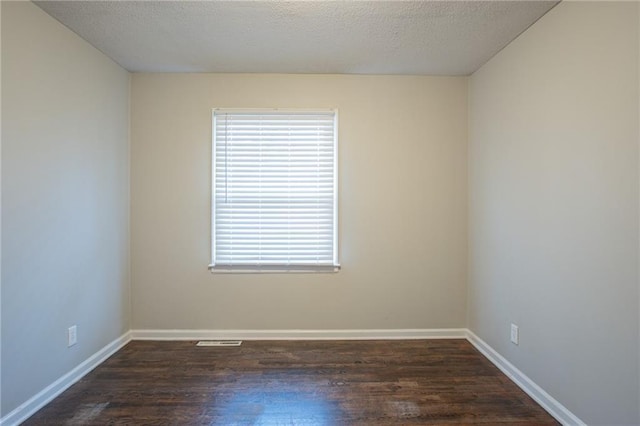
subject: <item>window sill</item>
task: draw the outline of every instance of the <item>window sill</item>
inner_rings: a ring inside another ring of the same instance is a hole
[[[271,273],[282,274],[288,274],[292,273],[297,274],[334,273],[340,272],[340,265],[315,265],[293,266],[279,265],[275,266],[257,265],[209,265],[208,270],[214,274],[267,274]]]

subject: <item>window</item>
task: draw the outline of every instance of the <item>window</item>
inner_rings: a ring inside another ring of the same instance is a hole
[[[265,111],[221,110],[215,109],[213,114],[212,241],[212,262],[209,268],[216,271],[335,271],[339,268],[337,246],[337,111],[291,111],[271,110]]]

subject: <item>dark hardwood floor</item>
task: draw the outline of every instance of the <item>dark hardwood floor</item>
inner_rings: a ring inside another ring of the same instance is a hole
[[[239,347],[196,347],[194,342],[132,342],[25,422],[29,425],[334,425],[461,424],[555,425],[559,424],[465,340],[406,340],[402,341],[246,341]]]

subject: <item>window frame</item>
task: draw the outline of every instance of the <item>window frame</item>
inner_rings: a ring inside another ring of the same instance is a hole
[[[211,162],[211,223],[211,254],[211,261],[208,268],[212,273],[336,273],[342,268],[339,262],[339,213],[338,204],[339,196],[338,192],[339,188],[338,181],[339,176],[338,159],[338,127],[339,117],[337,108],[291,109],[269,108],[213,108],[211,114]],[[291,265],[287,264],[278,265],[242,264],[229,265],[223,264],[215,265],[216,244],[216,114],[240,114],[244,113],[251,114],[269,113],[286,114],[307,114],[314,113],[325,114],[329,112],[333,115],[333,207],[332,264]]]

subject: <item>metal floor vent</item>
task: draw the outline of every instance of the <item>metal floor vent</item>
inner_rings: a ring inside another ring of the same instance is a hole
[[[240,346],[243,342],[239,340],[203,340],[198,342],[196,346],[209,346],[207,347],[214,346]]]

